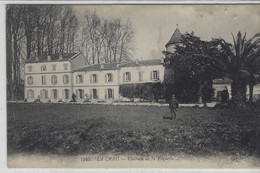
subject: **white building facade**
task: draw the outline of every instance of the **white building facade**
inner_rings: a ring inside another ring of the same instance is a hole
[[[157,82],[162,82],[164,77],[164,71],[163,60],[159,59],[155,60],[133,61],[121,64],[117,63],[102,64],[86,65],[84,58],[81,54],[73,54],[57,55],[36,57],[28,60],[25,65],[25,98],[28,102],[32,102],[39,100],[42,102],[68,102],[72,100],[72,94],[74,93],[76,97],[76,100],[80,102],[88,100],[93,101],[112,101],[119,100],[122,98],[119,93],[120,84]]]

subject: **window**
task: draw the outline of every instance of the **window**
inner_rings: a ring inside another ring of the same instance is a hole
[[[83,83],[83,76],[82,75],[78,75],[76,79],[77,81],[75,82],[79,83]]]
[[[90,77],[90,82],[93,83],[97,83],[97,75],[96,74],[92,74]]]
[[[105,78],[106,76],[106,82],[112,82],[113,81],[112,76],[112,75],[113,74],[110,73],[106,74]]]
[[[51,78],[51,83],[53,84],[57,84],[57,76],[56,75],[52,75]]]
[[[33,77],[29,76],[27,79],[28,81],[28,85],[32,85],[33,83]]]
[[[56,65],[52,65],[52,70],[55,71],[56,71]]]
[[[158,79],[159,81],[159,71],[152,71],[151,74],[151,80],[157,81]]]
[[[69,90],[67,89],[64,90],[65,95],[65,99],[69,99]]]
[[[108,97],[108,99],[113,99],[114,98],[113,93],[113,91],[110,87],[107,91]]]
[[[41,93],[41,98],[44,99],[48,99],[48,90],[42,90]]]
[[[64,68],[64,70],[68,70],[68,64],[63,64]]]
[[[69,76],[68,75],[64,75],[63,78],[63,82],[64,84],[68,84],[69,82]]]
[[[98,97],[97,93],[97,89],[93,89],[92,92],[93,90],[93,99],[97,99]]]
[[[42,84],[45,85],[46,83],[46,76],[42,76]]]
[[[32,70],[32,66],[28,66],[28,71],[31,72]]]
[[[32,90],[28,90],[27,93],[27,99],[34,99],[34,91]]]
[[[77,96],[78,99],[83,99],[84,98],[84,94],[82,89],[78,89]]]
[[[129,82],[127,81],[131,81],[131,73],[129,72],[125,72],[124,77],[124,81]]]
[[[48,68],[44,65],[41,66],[41,71],[46,71],[47,69]]]
[[[143,81],[143,71],[140,71],[139,74],[139,81]]]
[[[56,89],[54,89],[53,92],[53,99],[57,99],[58,98],[58,94]]]

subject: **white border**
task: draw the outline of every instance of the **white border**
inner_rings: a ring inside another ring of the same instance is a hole
[[[71,1],[67,0],[65,1],[0,1],[0,24],[2,24],[0,28],[0,50],[1,54],[0,77],[0,123],[0,173],[33,173],[38,172],[45,173],[49,172],[56,173],[72,173],[76,172],[79,173],[87,172],[94,173],[101,173],[105,172],[114,173],[124,172],[131,173],[135,172],[146,173],[153,173],[157,172],[164,173],[168,173],[172,172],[181,173],[185,172],[189,173],[198,172],[196,173],[213,172],[220,172],[218,173],[227,172],[232,172],[243,173],[241,172],[259,173],[260,169],[241,169],[243,170],[222,169],[218,170],[214,169],[108,169],[110,170],[104,169],[11,169],[7,168],[7,160],[6,156],[7,146],[6,133],[7,129],[6,124],[7,124],[6,117],[6,45],[5,38],[6,40],[5,27],[5,5],[8,4],[90,4],[119,4],[123,5],[130,4],[148,4],[146,5],[153,4],[153,5],[158,4],[209,4],[207,5],[214,4],[260,4],[260,0],[250,1],[212,1],[208,0],[204,1],[192,1],[188,0],[180,1],[97,1],[93,0],[87,1]]]

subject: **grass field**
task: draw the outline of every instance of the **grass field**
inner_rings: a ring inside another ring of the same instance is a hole
[[[247,116],[225,115],[223,113],[229,111],[225,109],[193,108],[180,108],[178,111],[178,116],[176,121],[162,119],[163,116],[169,114],[168,107],[138,106],[87,105],[61,104],[22,104],[8,103],[7,131],[8,139],[8,154],[19,153],[28,153],[73,155],[86,154],[124,154],[147,155],[152,153],[159,154],[168,154],[207,155],[217,155],[226,154],[241,155],[245,156],[249,155],[259,157],[260,136],[258,116]]]

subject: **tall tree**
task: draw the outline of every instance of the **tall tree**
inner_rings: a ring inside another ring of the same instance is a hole
[[[182,34],[181,43],[182,44],[176,45],[176,52],[172,53],[166,51],[162,52],[166,55],[165,62],[166,68],[172,68],[177,77],[178,73],[182,79],[183,78],[196,81],[197,80],[199,85],[198,90],[198,94],[201,98],[204,105],[210,100],[213,93],[212,84],[213,79],[222,75],[218,61],[215,57],[218,54],[217,45],[215,42],[211,42],[203,41],[198,37],[191,34],[187,33],[183,35]],[[189,91],[193,93],[193,88]],[[188,86],[192,88],[193,86]]]
[[[223,70],[226,74],[232,81],[231,85],[232,95],[232,99],[237,105],[242,104],[246,101],[246,95],[247,85],[250,84],[250,91],[251,99],[252,101],[253,87],[255,79],[257,73],[259,73],[259,68],[255,65],[259,65],[260,57],[260,34],[257,34],[250,39],[246,41],[246,33],[243,37],[239,31],[236,38],[232,34],[233,40],[233,45],[229,44],[223,39],[216,39],[215,41],[219,43],[220,47],[219,47],[221,52],[222,58],[225,62],[223,65]]]

